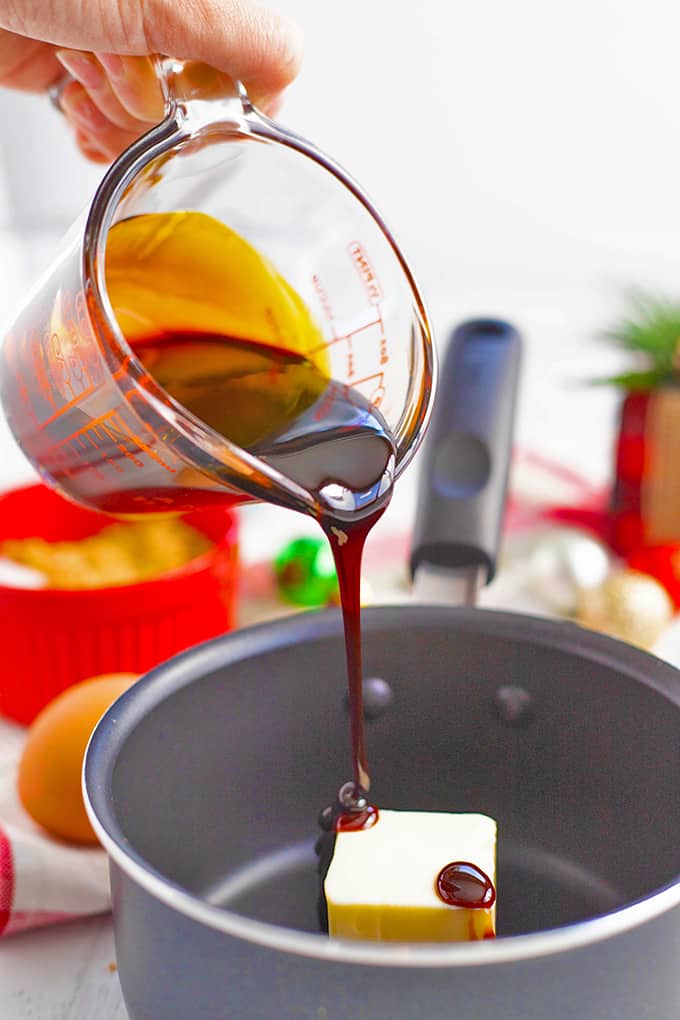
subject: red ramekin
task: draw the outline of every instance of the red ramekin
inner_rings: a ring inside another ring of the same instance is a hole
[[[184,521],[202,532],[214,543],[214,548],[180,568],[151,580],[129,585],[80,590],[26,589],[0,585],[0,645],[3,661],[0,677],[0,713],[22,723],[28,724],[46,704],[65,688],[91,676],[112,672],[144,672],[178,652],[233,627],[237,586],[237,524],[233,511],[211,508],[183,515]],[[113,522],[111,517],[89,511],[71,503],[40,483],[0,495],[0,540],[40,537],[48,541],[77,540],[94,534]]]

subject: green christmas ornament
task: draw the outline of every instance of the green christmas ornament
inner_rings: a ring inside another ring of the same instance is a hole
[[[309,607],[326,605],[337,599],[338,587],[337,578],[332,555],[328,542],[322,538],[299,538],[288,543],[275,558],[274,567],[279,597],[292,604]]]

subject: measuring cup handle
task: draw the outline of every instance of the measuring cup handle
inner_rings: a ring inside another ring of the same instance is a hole
[[[185,108],[196,101],[225,102],[235,105],[240,113],[247,113],[253,108],[243,83],[209,65],[198,61],[182,60],[167,56],[155,55],[153,59],[154,66],[163,90],[167,113],[173,116],[178,107]]]

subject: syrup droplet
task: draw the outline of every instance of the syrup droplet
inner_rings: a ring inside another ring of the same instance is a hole
[[[337,797],[338,803],[344,812],[359,812],[364,810],[368,804],[366,792],[360,785],[355,782],[351,781],[346,783],[339,789]]]
[[[335,832],[344,832],[359,831],[372,827],[378,819],[378,809],[368,803],[366,791],[355,782],[350,781],[344,784],[340,789],[338,793],[334,826]]]
[[[490,878],[477,866],[469,862],[453,862],[448,864],[440,871],[435,883],[436,892],[442,901],[449,905],[466,908],[491,908],[496,900],[496,890]]]
[[[375,806],[367,805],[366,808],[360,811],[346,812],[338,815],[335,822],[335,832],[350,832],[359,831],[370,828],[378,821],[379,815],[379,811]]]

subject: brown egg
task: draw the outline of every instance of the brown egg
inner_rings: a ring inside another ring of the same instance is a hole
[[[61,693],[42,710],[30,726],[18,773],[18,793],[23,806],[33,819],[52,834],[71,842],[96,845],[97,839],[85,812],[81,789],[81,772],[86,747],[96,723],[113,701],[139,678],[136,674],[122,673],[95,677],[74,685]]]

